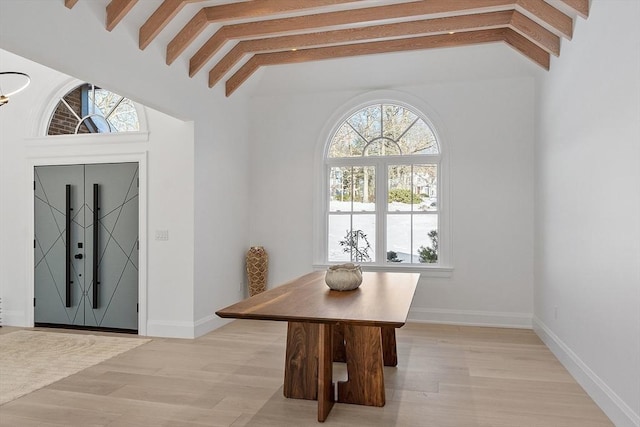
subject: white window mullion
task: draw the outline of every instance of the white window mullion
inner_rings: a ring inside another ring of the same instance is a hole
[[[354,223],[353,225],[354,215],[354,195],[355,189],[354,168],[352,165],[349,169],[351,186],[350,184],[350,224],[349,229],[350,231],[348,236],[351,238],[353,235]],[[351,247],[350,254],[350,261],[353,262],[354,260],[354,249],[355,248]]]
[[[379,159],[376,164],[376,219],[376,229],[377,237],[376,241],[377,245],[377,259],[379,264],[383,264],[386,263],[386,239],[387,241],[386,231],[387,227],[386,220],[388,193],[387,175],[388,175],[386,163]]]
[[[413,259],[414,253],[412,252],[416,249],[414,245],[414,206],[412,203],[410,218],[410,252],[409,256],[410,258],[410,263],[413,264]],[[410,171],[411,176],[410,187],[412,197],[412,201],[413,203],[414,192],[413,194],[414,178],[414,166],[412,163]]]

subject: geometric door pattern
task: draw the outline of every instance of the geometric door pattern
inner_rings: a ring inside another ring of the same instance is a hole
[[[138,163],[114,163],[105,164],[38,166],[35,170],[35,321],[39,324],[132,330],[138,330]]]

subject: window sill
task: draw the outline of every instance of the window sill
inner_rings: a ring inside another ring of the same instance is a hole
[[[453,267],[435,266],[400,265],[378,265],[360,264],[363,271],[396,272],[420,273],[422,277],[445,278],[451,277],[453,272]],[[317,263],[313,265],[314,270],[325,270],[334,264],[325,264]]]

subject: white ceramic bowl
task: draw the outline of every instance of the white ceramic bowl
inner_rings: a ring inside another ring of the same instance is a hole
[[[362,273],[360,265],[355,265],[351,263],[331,266],[327,271],[325,277],[325,282],[331,290],[344,291],[353,290],[359,287],[362,282]]]

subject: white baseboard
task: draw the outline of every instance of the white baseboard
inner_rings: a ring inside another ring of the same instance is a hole
[[[4,326],[27,327],[32,326],[26,320],[26,316],[24,311],[13,310],[15,311],[2,311],[1,316],[2,320],[0,324]]]
[[[147,320],[147,336],[155,337],[178,338],[188,338],[190,339],[195,338],[194,329],[194,322],[176,321]]]
[[[171,321],[151,320],[147,321],[147,336],[155,337],[178,338],[183,338],[192,339],[203,335],[226,324],[230,320],[220,318],[215,315],[209,315],[195,322],[176,321],[172,322]]]
[[[148,320],[147,327],[146,336],[156,337],[177,338],[194,338],[200,335],[195,335],[194,331],[198,328],[193,322],[172,322],[157,320]],[[34,326],[28,322],[24,311],[2,311],[2,326],[28,327]],[[223,325],[213,326],[213,329]]]
[[[636,413],[593,371],[550,329],[538,318],[534,316],[533,321],[533,328],[535,332],[588,394],[613,422],[618,427],[640,427],[640,415]]]
[[[516,328],[532,329],[531,314],[525,313],[491,312],[413,308],[409,312],[408,320],[414,322],[454,324],[459,325]],[[184,338],[192,338],[201,336],[226,324],[230,321],[220,318],[213,314],[202,318],[193,323],[187,322],[169,322],[149,320],[147,324],[147,334],[151,336]]]
[[[434,309],[416,307],[410,309],[408,320],[413,322],[434,323],[473,326],[499,327],[528,329],[532,329],[532,315],[528,313],[495,312],[481,311]]]
[[[221,318],[214,314],[212,314],[201,319],[195,322],[195,337],[199,337],[228,323],[233,320]]]

